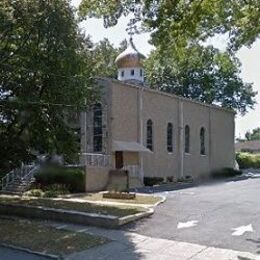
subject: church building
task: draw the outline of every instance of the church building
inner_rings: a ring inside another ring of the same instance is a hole
[[[137,51],[132,39],[130,39],[127,49],[120,54],[115,61],[118,68],[118,76],[117,80],[110,78],[98,78],[101,92],[101,100],[88,111],[81,114],[81,162],[87,165],[87,174],[90,178],[87,190],[98,190],[105,189],[109,181],[109,172],[115,170],[127,170],[132,178],[137,178],[140,182],[132,186],[138,186],[142,185],[144,177],[160,177],[167,181],[173,181],[190,177],[194,179],[207,175],[212,171],[228,167],[234,168],[235,153],[234,148],[234,111],[181,97],[149,88],[145,81],[145,73],[142,62],[146,57]]]

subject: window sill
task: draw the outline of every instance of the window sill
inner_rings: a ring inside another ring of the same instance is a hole
[[[185,155],[189,156],[193,154],[190,153],[186,153],[185,151]]]

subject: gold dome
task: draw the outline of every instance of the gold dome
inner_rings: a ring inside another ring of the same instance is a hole
[[[117,63],[118,68],[140,67],[144,67],[142,65],[142,60],[146,58],[144,55],[139,52],[138,51],[133,43],[133,41],[131,37],[127,48],[127,49],[120,54],[118,56],[115,61],[116,65]]]

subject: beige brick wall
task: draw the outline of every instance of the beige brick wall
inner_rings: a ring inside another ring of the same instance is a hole
[[[190,154],[183,154],[183,175],[190,175],[195,178],[204,173],[208,173],[213,169],[227,167],[232,167],[234,163],[234,113],[226,110],[194,102],[174,96],[147,89],[142,90],[137,87],[123,84],[119,82],[113,81],[110,86],[111,88],[111,103],[112,105],[110,117],[111,133],[111,139],[122,141],[139,141],[141,134],[143,144],[146,145],[146,123],[148,119],[153,119],[154,151],[151,153],[143,153],[143,164],[145,176],[156,176],[163,177],[174,176],[175,179],[181,177],[181,155],[180,151],[181,147],[180,141],[181,132],[187,123],[190,127]],[[172,154],[167,152],[167,123],[172,122],[174,129],[174,134],[173,141],[174,145]],[[200,130],[202,126],[206,129],[206,156],[200,155]],[[183,102],[183,125],[181,125],[180,110],[180,103]],[[143,96],[141,106],[139,95]],[[138,108],[142,107],[142,113]],[[142,119],[142,123],[140,123],[140,115]]]

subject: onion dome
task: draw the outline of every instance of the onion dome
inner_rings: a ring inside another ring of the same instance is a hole
[[[118,68],[118,80],[125,81],[139,81],[143,82],[144,80],[144,75],[142,62],[146,57],[137,50],[133,42],[132,38],[131,37],[127,48],[128,49],[124,50],[121,54],[119,54],[115,61],[116,64]]]
[[[123,68],[130,67],[142,67],[141,62],[141,60],[147,58],[137,50],[133,42],[132,38],[131,37],[127,48],[126,50],[125,50],[117,57],[115,61],[119,69],[120,68],[125,67]]]

